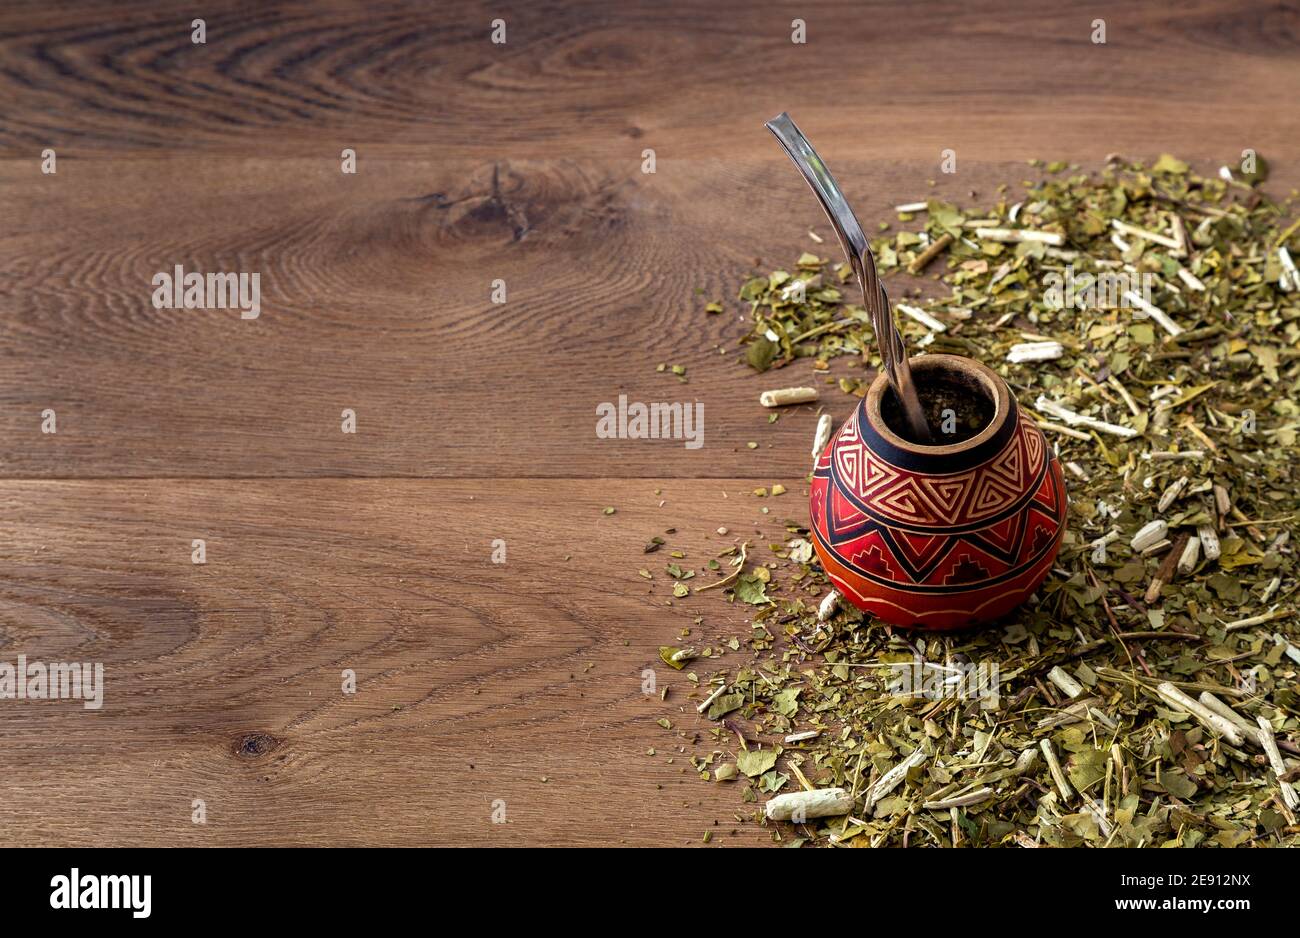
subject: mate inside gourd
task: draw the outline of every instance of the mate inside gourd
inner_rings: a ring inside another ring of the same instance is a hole
[[[918,397],[933,438],[928,445],[941,446],[961,443],[979,434],[992,420],[995,414],[995,403],[986,387],[974,376],[957,370],[916,369],[914,375]],[[881,399],[881,417],[892,432],[912,444],[921,445],[910,430],[895,392],[889,387]]]

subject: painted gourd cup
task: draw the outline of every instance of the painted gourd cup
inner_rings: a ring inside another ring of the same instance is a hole
[[[1063,539],[1067,500],[1060,465],[1037,425],[1021,411],[1003,379],[983,364],[959,356],[935,354],[912,359],[912,370],[921,401],[940,445],[920,445],[903,438],[900,406],[884,375],[878,376],[857,408],[817,459],[809,504],[815,548],[830,579],[844,597],[881,620],[897,626],[934,630],[960,629],[994,621],[1025,601],[1048,575]]]

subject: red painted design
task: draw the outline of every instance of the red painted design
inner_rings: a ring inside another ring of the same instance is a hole
[[[953,465],[948,472],[923,472],[890,463],[871,450],[859,429],[865,409],[860,406],[820,456],[814,474],[810,503],[814,541],[826,571],[839,591],[865,610],[892,624],[940,630],[972,626],[1004,615],[1027,598],[1048,574],[1063,537],[1067,496],[1060,467],[1033,420],[1017,412],[1005,418],[1016,422],[1004,446],[977,466]]]

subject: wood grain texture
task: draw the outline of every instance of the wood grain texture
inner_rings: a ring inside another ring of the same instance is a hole
[[[615,13],[542,4],[488,8],[350,4],[213,8],[207,45],[190,44],[188,21],[149,6],[106,22],[100,6],[10,9],[1,28],[0,198],[8,208],[0,249],[0,344],[8,367],[0,375],[0,470],[15,477],[194,476],[728,476],[756,470],[746,445],[765,425],[753,401],[766,384],[809,382],[806,362],[764,379],[734,368],[738,322],[701,313],[707,299],[728,299],[753,263],[788,264],[825,222],[761,122],[788,107],[831,159],[869,227],[895,204],[933,194],[973,204],[1026,177],[1025,156],[1066,157],[1098,165],[1110,150],[1151,156],[1170,149],[1209,170],[1248,147],[1281,155],[1300,137],[1300,119],[1271,92],[1300,84],[1294,8],[1207,2],[1173,10],[1101,4],[1094,12],[913,3],[890,9],[812,3],[807,45],[790,43],[787,15],[737,4],[706,17],[683,6],[637,5]],[[709,443],[705,451],[614,442],[592,448],[596,405],[626,392],[630,399],[704,402]],[[242,322],[233,311],[154,310],[150,278],[179,264],[190,270],[259,272],[263,288],[262,318]],[[787,421],[766,436],[780,472],[799,471],[807,421]],[[48,145],[61,155],[58,175],[41,176],[38,155]],[[654,372],[665,361],[689,367],[687,386]],[[1277,159],[1279,191],[1300,182],[1295,166]],[[1092,16],[1107,18],[1107,45],[1087,41]],[[357,410],[359,437],[338,432],[343,407]],[[957,175],[936,172],[940,149],[957,151]],[[486,24],[506,18],[508,43],[493,47]],[[40,412],[59,413],[60,435],[40,435]],[[338,171],[343,147],[358,150],[358,175]],[[656,150],[657,173],[641,173],[643,148]],[[504,306],[488,298],[498,277],[509,289]]]
[[[641,546],[683,516],[709,520],[683,526],[671,541],[699,565],[740,537],[784,540],[780,513],[761,514],[753,480],[651,481],[244,480],[7,482],[0,486],[0,644],[6,659],[104,662],[104,707],[92,712],[69,700],[6,701],[0,774],[5,780],[0,815],[14,841],[53,844],[645,844],[696,841],[719,820],[716,836],[763,843],[767,832],[735,821],[737,792],[703,784],[657,720],[666,716],[689,734],[708,729],[689,704],[690,682],[658,661],[657,647],[704,615],[708,634],[748,636],[748,628],[711,593],[674,602],[660,555],[644,556]],[[670,690],[666,703],[642,692],[647,668]],[[205,800],[210,821],[201,827],[189,820],[193,798]],[[769,502],[798,515],[807,490]],[[190,562],[194,537],[206,540],[207,564]],[[342,694],[342,671],[356,671],[357,694]],[[506,800],[507,825],[490,822],[496,799]],[[506,541],[505,563],[492,562],[496,538]],[[654,569],[650,583],[636,574],[643,565]]]
[[[20,2],[0,9],[0,656],[104,661],[107,704],[96,714],[59,700],[0,703],[0,822],[17,840],[50,844],[658,844],[768,840],[765,831],[735,823],[736,791],[700,782],[658,717],[696,733],[682,675],[656,670],[672,687],[668,706],[641,693],[641,673],[682,627],[713,640],[747,632],[743,614],[715,594],[671,606],[665,584],[636,576],[646,539],[668,527],[697,562],[737,536],[780,539],[782,518],[806,519],[803,485],[815,408],[795,408],[771,426],[756,399],[763,387],[809,382],[806,362],[761,378],[736,365],[739,307],[710,318],[703,303],[730,297],[751,268],[789,263],[826,224],[761,121],[789,109],[830,161],[869,228],[894,204],[934,195],[974,205],[1032,175],[1029,156],[1099,165],[1108,153],[1181,155],[1205,172],[1253,147],[1275,164],[1274,192],[1297,185],[1300,14],[1294,4],[1199,0],[1187,4],[887,3],[642,3],[209,3],[197,12],[160,3]],[[705,446],[594,439],[595,406],[619,397],[705,403]],[[150,277],[179,263],[189,270],[261,272],[263,314],[152,308]],[[764,516],[743,492],[779,481],[791,488]],[[821,404],[841,420],[852,402],[833,392]],[[661,362],[687,365],[688,384],[654,370]],[[209,563],[188,562],[194,537],[207,539]],[[209,824],[190,823],[191,798],[207,801]],[[937,172],[942,149],[957,151],[957,175]],[[207,44],[189,42],[193,16],[207,19]],[[358,434],[340,433],[341,409],[356,409]],[[506,799],[509,825],[489,823],[494,799]],[[808,43],[790,43],[792,17],[806,19]],[[342,149],[357,150],[359,173],[340,173]],[[342,669],[357,671],[359,693],[340,693]],[[40,433],[43,409],[57,410],[59,433]],[[43,149],[57,150],[58,174],[41,175]],[[1107,44],[1088,41],[1094,18],[1107,20]],[[488,41],[495,17],[507,20],[507,44]],[[489,560],[496,537],[509,545],[506,565]],[[507,304],[489,300],[496,278],[507,282]],[[656,151],[656,173],[640,172],[645,148]]]
[[[42,193],[23,186],[32,201],[0,257],[11,274],[0,290],[16,355],[1,389],[0,427],[17,445],[2,448],[7,473],[24,476],[478,476],[737,475],[758,469],[748,440],[772,441],[785,472],[800,472],[813,420],[790,420],[769,431],[757,398],[765,386],[813,381],[808,362],[762,377],[736,365],[742,304],[717,317],[702,311],[709,298],[730,298],[757,255],[792,262],[819,212],[787,165],[664,164],[656,175],[573,163],[496,163],[502,199],[518,205],[528,234],[517,240],[507,209],[491,204],[493,164],[397,164],[342,177],[333,163],[288,161],[219,162],[211,184],[195,188],[188,160],[69,163]],[[595,439],[596,406],[625,392],[631,400],[701,401],[705,408],[705,447]],[[151,277],[180,264],[187,270],[260,271],[263,313],[247,322],[234,310],[157,310],[151,304]],[[886,193],[913,187],[923,168],[896,168],[868,204],[883,213]],[[49,406],[60,416],[58,435],[41,434],[40,413]],[[154,202],[130,195],[139,190],[171,193],[161,220]],[[688,366],[688,384],[655,370],[665,362]],[[767,212],[746,211],[754,191],[772,192]],[[355,437],[339,429],[344,406],[358,413]],[[492,281],[505,280],[507,303],[491,303]],[[47,228],[50,215],[77,219],[61,231]],[[95,193],[117,192],[109,206]]]
[[[1185,4],[978,2],[893,3],[819,0],[794,7],[734,0],[715,3],[460,2],[209,3],[200,14],[158,3],[71,2],[56,10],[34,0],[8,8],[0,37],[4,99],[13,102],[0,142],[13,155],[31,155],[49,144],[88,154],[136,151],[332,157],[340,146],[363,144],[388,155],[568,158],[578,154],[622,158],[654,145],[664,157],[711,156],[733,160],[764,118],[786,108],[827,139],[856,139],[863,156],[932,159],[940,147],[970,148],[970,159],[1017,158],[1074,143],[1079,157],[1173,141],[1227,143],[1246,131],[1261,149],[1292,144],[1297,121],[1277,99],[1296,83],[1300,12],[1290,3],[1195,0]],[[199,14],[207,21],[208,42],[190,42],[190,19]],[[1090,42],[1094,18],[1107,21],[1106,45]],[[806,22],[807,43],[791,43],[791,19]],[[496,18],[508,24],[504,46],[488,41]]]
[[[757,399],[763,388],[824,383],[806,359],[762,376],[736,364],[748,314],[734,293],[758,261],[787,266],[806,248],[832,253],[806,236],[811,227],[832,238],[818,208],[788,163],[665,162],[649,177],[635,168],[575,163],[391,163],[343,177],[333,161],[216,161],[198,173],[192,161],[68,161],[56,176],[20,182],[15,164],[0,165],[21,207],[0,249],[0,339],[7,352],[0,383],[0,472],[27,478],[134,476],[700,477],[803,472],[816,408],[800,408],[771,428]],[[1029,170],[1021,164],[988,164],[946,178],[915,162],[889,166],[845,160],[846,187],[866,219],[890,219],[889,205],[930,195],[968,200],[972,190],[993,201],[997,181],[1019,182]],[[705,413],[705,445],[595,439],[597,406],[624,394],[632,401],[701,402]],[[246,322],[236,310],[154,309],[151,278],[180,264],[185,270],[260,272],[262,315]],[[494,167],[504,202],[518,206],[528,234],[516,239],[509,209],[492,201]],[[839,421],[850,402],[831,386],[822,403]],[[887,281],[895,298],[928,282],[900,275]],[[58,414],[59,433],[42,434],[41,413],[50,407]],[[831,375],[862,376],[860,364],[840,359]],[[663,363],[686,365],[688,383],[656,370]],[[358,433],[341,433],[342,409],[356,411]],[[492,303],[492,283],[503,279],[508,302]],[[726,315],[705,314],[710,299],[724,300]],[[1284,165],[1277,186],[1300,176]]]

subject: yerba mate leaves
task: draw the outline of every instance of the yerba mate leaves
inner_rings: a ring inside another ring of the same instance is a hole
[[[769,825],[774,840],[798,845],[1300,846],[1292,784],[1300,774],[1300,701],[1294,689],[1300,662],[1299,584],[1291,530],[1300,519],[1294,448],[1300,428],[1300,283],[1287,279],[1289,252],[1300,251],[1300,226],[1290,223],[1296,195],[1276,204],[1251,185],[1267,173],[1263,160],[1226,178],[1204,177],[1173,155],[1149,165],[1112,158],[1099,170],[1033,162],[1040,179],[966,207],[931,201],[890,219],[873,245],[892,297],[924,314],[898,317],[912,348],[965,354],[996,368],[1059,453],[1070,490],[1070,523],[1056,569],[1031,602],[985,631],[944,635],[892,631],[844,603],[823,623],[815,613],[829,586],[799,521],[786,522],[784,534],[735,546],[701,574],[745,615],[749,634],[696,634],[710,653],[674,731],[683,747],[712,751],[711,763],[735,761],[744,820]],[[792,384],[826,384],[860,396],[875,369],[866,314],[841,293],[849,270],[806,251],[790,269],[749,277],[737,293],[753,319],[744,358],[754,368],[793,368]],[[841,786],[855,798],[849,815],[791,824],[765,821],[761,804],[774,793]],[[1276,738],[1283,772],[1275,771],[1255,724],[1262,716]],[[727,710],[687,711],[720,686],[728,687]],[[1052,351],[1026,357],[1024,345]]]

